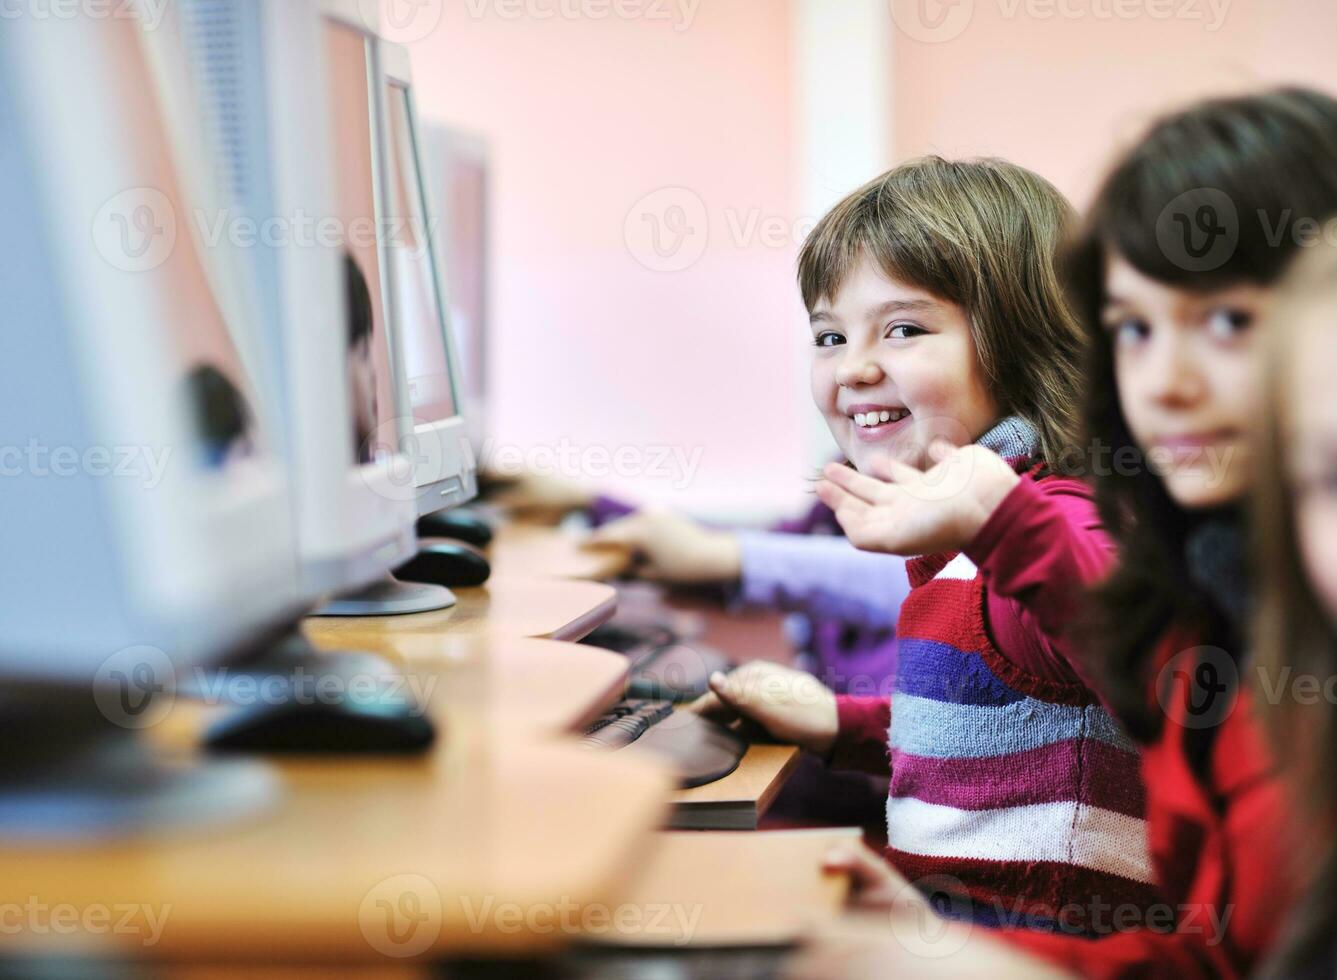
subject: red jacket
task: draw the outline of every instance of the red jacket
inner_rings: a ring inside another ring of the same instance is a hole
[[[1236,977],[1250,973],[1261,961],[1284,924],[1293,890],[1282,878],[1291,855],[1286,847],[1287,807],[1247,691],[1243,683],[1240,695],[1213,712],[1220,724],[1202,773],[1192,770],[1185,745],[1191,713],[1170,711],[1155,742],[1142,747],[1142,774],[1145,785],[1148,843],[1155,882],[1165,905],[1149,923],[1162,929],[1115,927],[1115,934],[1094,940],[1019,930],[1003,931],[1007,940],[1088,977]],[[1028,569],[1036,582],[1055,581],[1054,571],[1073,566],[1071,538],[1054,515],[1044,519],[1053,506],[1036,494],[1030,500],[1004,500],[1009,519],[988,523],[996,536],[988,550],[996,572],[1004,581]],[[1160,703],[1176,707],[1197,696],[1193,670],[1180,669],[1179,653],[1197,646],[1195,638],[1172,629],[1163,640],[1156,660],[1171,685],[1160,692]],[[1081,649],[1059,650],[1079,673],[1085,673]]]
[[[1146,785],[1149,846],[1158,886],[1175,920],[1173,931],[1161,934],[1141,927],[1092,942],[1014,930],[1004,934],[1009,941],[1089,977],[1172,977],[1176,980],[1243,976],[1251,972],[1266,954],[1284,923],[1292,889],[1282,876],[1290,854],[1285,846],[1286,805],[1247,692],[1242,692],[1219,728],[1203,775],[1191,771],[1184,742],[1188,730],[1174,717],[1167,718],[1156,741],[1142,750],[1142,770]],[[1193,642],[1170,635],[1162,644],[1157,661],[1163,666]],[[1173,672],[1173,698],[1194,696],[1187,672]]]

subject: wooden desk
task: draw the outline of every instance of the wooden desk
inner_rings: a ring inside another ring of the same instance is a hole
[[[798,761],[801,752],[797,747],[771,744],[752,744],[735,771],[722,779],[701,786],[679,790],[671,797],[674,807],[669,819],[669,826],[678,829],[723,828],[737,830],[756,830],[759,821],[779,793]],[[731,817],[725,824],[720,823],[721,816]],[[746,823],[737,823],[741,818],[746,818]]]
[[[631,567],[632,555],[628,549],[613,545],[591,548],[583,547],[581,535],[554,528],[511,522],[498,527],[486,552],[494,570],[503,574],[521,574],[566,579],[606,581],[625,573]]]
[[[106,845],[41,849],[0,846],[0,876],[7,896],[76,908],[151,908],[164,921],[156,944],[144,945],[142,932],[114,935],[73,933],[0,936],[0,951],[24,946],[65,951],[84,940],[133,958],[220,964],[249,961],[383,964],[469,952],[520,954],[552,948],[572,937],[546,920],[525,919],[524,909],[580,908],[616,899],[616,882],[645,850],[664,814],[671,777],[643,761],[596,753],[577,746],[521,739],[484,738],[484,728],[461,721],[428,759],[403,762],[287,761],[276,765],[285,794],[274,810],[249,823]]]
[[[460,637],[493,633],[501,635],[577,640],[611,617],[616,607],[616,593],[611,587],[595,583],[525,577],[502,573],[493,576],[483,587],[454,589],[458,602],[449,609],[409,615],[373,617],[309,617],[303,627],[312,641],[323,647],[379,651],[394,636],[415,635]]]
[[[411,688],[434,690],[433,717],[446,723],[453,712],[470,709],[481,721],[537,734],[556,735],[577,732],[623,696],[629,665],[625,656],[588,645],[487,633],[463,636],[410,633],[383,633],[360,649],[370,649],[404,670]],[[325,646],[325,636],[314,636],[316,646]]]
[[[656,836],[654,847],[629,869],[617,903],[623,907],[667,914],[625,917],[624,924],[582,937],[585,941],[609,944],[659,947],[692,946],[757,946],[793,943],[816,924],[838,918],[848,896],[848,876],[823,873],[823,856],[835,844],[857,845],[860,833],[855,827],[816,830],[780,831],[743,835],[724,832],[667,832]]]

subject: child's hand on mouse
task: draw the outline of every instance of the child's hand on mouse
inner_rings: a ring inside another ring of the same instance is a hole
[[[929,448],[933,465],[924,471],[889,456],[874,462],[870,476],[841,465],[829,464],[817,489],[818,496],[833,512],[851,542],[859,549],[908,556],[960,551],[968,545],[1002,501],[1021,479],[1008,463],[992,451],[977,445],[954,447],[941,440]]]
[[[691,704],[688,708],[706,717],[727,724],[740,720],[760,727],[777,740],[823,756],[830,751],[836,738],[838,725],[835,695],[810,674],[765,661],[752,661],[727,674],[715,672],[709,680],[711,690]]]
[[[593,545],[619,545],[631,549],[640,561],[635,574],[648,580],[681,585],[702,585],[735,582],[741,574],[741,550],[737,537],[732,533],[712,530],[681,514],[670,510],[649,509],[607,524],[590,535],[589,543]]]

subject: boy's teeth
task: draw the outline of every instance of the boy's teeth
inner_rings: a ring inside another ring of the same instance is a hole
[[[880,421],[883,423],[890,421],[891,416],[891,412],[883,410],[880,414]]]

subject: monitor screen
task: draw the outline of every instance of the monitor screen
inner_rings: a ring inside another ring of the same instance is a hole
[[[440,238],[449,311],[461,382],[470,401],[470,409],[476,413],[486,407],[487,315],[487,228],[488,158],[486,146],[480,138],[454,129],[437,128],[432,131],[432,147],[436,164],[440,168],[438,182],[442,211],[450,217]]]
[[[410,404],[417,425],[439,422],[461,414],[454,390],[446,336],[446,320],[435,270],[433,219],[427,206],[408,88],[392,81],[387,86],[389,197],[389,219],[387,227],[394,270],[396,313],[400,323]]]
[[[136,242],[153,243],[170,225],[175,231],[174,242],[153,274],[158,285],[156,312],[171,332],[169,355],[179,371],[179,388],[192,441],[192,458],[206,471],[240,472],[271,450],[259,432],[254,384],[229,325],[222,296],[230,277],[221,249],[203,247],[195,222],[176,217],[196,215],[201,201],[183,163],[190,151],[194,117],[182,102],[164,97],[140,100],[127,110],[141,157],[154,175],[153,194],[113,217],[126,250],[133,254]],[[162,88],[151,72],[142,45],[128,44],[115,48],[123,77],[137,80],[136,90],[152,92]]]
[[[334,21],[326,21],[327,52],[333,114],[336,217],[344,239],[344,283],[347,296],[346,321],[342,326],[347,338],[347,376],[351,413],[350,435],[357,464],[364,464],[396,451],[395,396],[387,334],[380,251],[378,245],[373,127],[369,81],[371,76],[367,38],[357,30]]]

